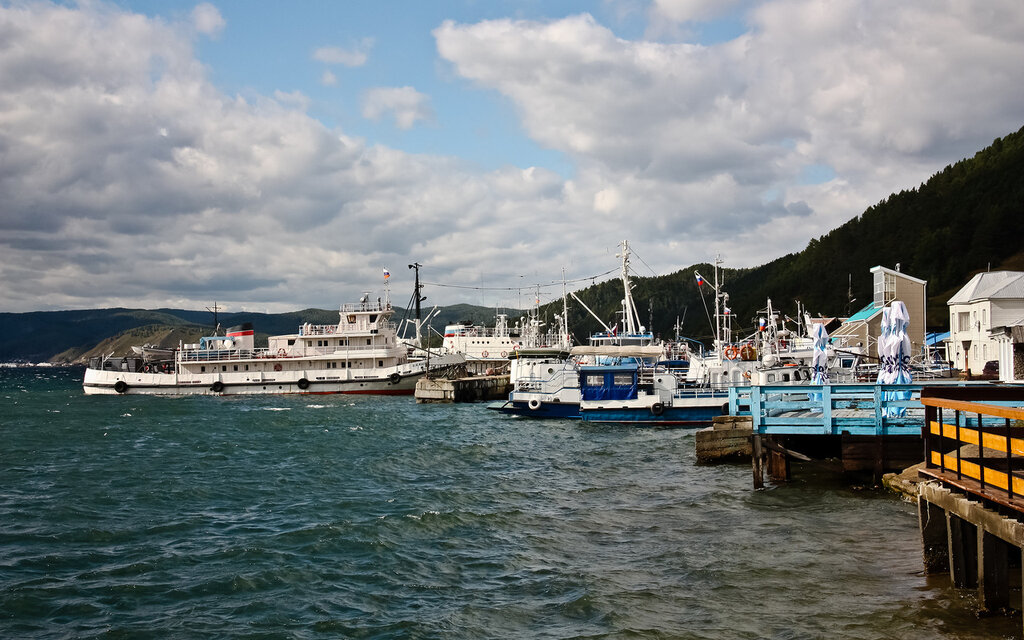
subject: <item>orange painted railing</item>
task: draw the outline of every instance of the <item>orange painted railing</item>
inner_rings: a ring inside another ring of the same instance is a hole
[[[926,466],[962,480],[966,478],[977,481],[983,492],[986,487],[997,488],[1007,492],[1010,498],[1024,495],[1024,474],[1016,474],[1017,470],[1024,471],[1024,387],[1005,387],[922,390],[921,402],[925,407],[925,424],[923,430]],[[966,445],[974,445],[978,450],[964,450]]]

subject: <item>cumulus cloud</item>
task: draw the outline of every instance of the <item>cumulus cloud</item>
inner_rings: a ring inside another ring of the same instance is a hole
[[[1024,70],[1015,62],[1024,56],[1024,14],[1013,0],[980,3],[922,2],[782,0],[757,4],[746,17],[751,30],[735,40],[712,46],[622,39],[587,14],[549,21],[499,19],[470,24],[444,23],[434,31],[439,53],[459,75],[514,102],[530,137],[573,158],[579,168],[576,187],[592,190],[595,210],[630,210],[634,227],[691,236],[735,254],[735,260],[752,265],[802,247],[808,237],[824,233],[895,190],[914,186],[945,165],[1022,125]],[[662,0],[654,7],[676,21],[707,18],[712,4],[695,0]],[[817,185],[804,185],[800,177],[810,166],[835,171],[836,178]],[[694,242],[694,260],[708,257]]]
[[[313,59],[326,64],[335,65],[340,65],[348,67],[359,67],[365,65],[374,42],[372,38],[367,38],[360,41],[355,47],[346,49],[334,46],[326,46],[316,49],[313,54]]]
[[[225,21],[217,8],[211,4],[207,3],[203,3],[196,6],[192,12],[192,17],[196,30],[200,33],[213,37],[218,37],[225,27]]]
[[[417,91],[412,86],[402,87],[379,87],[368,90],[363,97],[362,114],[365,118],[375,120],[380,119],[383,115],[391,114],[395,121],[396,126],[405,130],[410,129],[419,121],[432,122],[434,118],[434,113],[428,96]]]
[[[434,30],[438,54],[471,90],[495,91],[510,101],[528,136],[574,163],[571,179],[537,167],[512,167],[484,173],[454,158],[407,153],[327,127],[309,115],[310,99],[292,86],[268,95],[229,96],[213,86],[192,49],[196,32],[215,33],[224,25],[200,10],[180,24],[89,2],[73,7],[37,1],[0,5],[0,300],[5,310],[127,305],[200,307],[214,299],[232,306],[278,310],[334,305],[379,282],[381,267],[419,260],[433,282],[497,284],[552,280],[564,265],[571,278],[614,269],[614,245],[625,237],[657,272],[670,271],[721,253],[730,266],[751,266],[793,251],[893,192],[916,184],[940,168],[1019,128],[1023,120],[1024,18],[1016,0],[975,2],[774,0],[755,4],[745,17],[748,33],[717,46],[624,39],[586,14],[550,21],[489,20],[471,24],[444,23]],[[363,95],[363,116],[393,119],[400,129],[437,121],[429,97],[411,87],[379,87]],[[362,64],[358,55],[326,48],[313,56],[326,65]],[[657,6],[691,16],[705,4],[664,1]],[[450,290],[430,293],[432,303],[460,301]],[[807,174],[826,176],[809,184]]]

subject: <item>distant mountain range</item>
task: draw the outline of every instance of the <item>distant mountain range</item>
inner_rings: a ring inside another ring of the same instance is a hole
[[[1024,269],[1024,127],[968,158],[947,167],[916,188],[896,193],[830,233],[810,240],[805,249],[752,269],[724,269],[724,289],[730,293],[730,305],[740,333],[754,330],[757,312],[770,297],[777,309],[794,316],[798,299],[812,314],[846,317],[872,301],[870,268],[880,264],[928,281],[928,329],[946,330],[948,322],[947,299],[975,273],[989,269]],[[0,361],[76,361],[95,353],[122,352],[128,345],[143,343],[173,345],[211,334],[214,316],[208,311],[162,309],[146,310],[116,308],[78,311],[0,313]],[[711,328],[704,305],[714,304],[706,285],[703,294],[696,285],[695,271],[710,279],[714,267],[700,263],[664,276],[635,279],[634,299],[655,332],[669,338],[678,318],[684,335],[698,339],[710,338]],[[332,323],[338,320],[337,310],[310,309],[282,314],[224,313],[217,318],[223,328],[252,321],[259,339],[267,335],[294,332],[301,323]],[[601,318],[613,320],[623,298],[619,280],[609,280],[576,293]],[[435,327],[464,320],[493,324],[495,309],[470,305],[444,306],[431,323]],[[576,304],[571,304],[570,328],[579,342],[600,325]],[[551,322],[562,306],[560,301],[541,307],[541,314]],[[396,321],[409,315],[401,309],[396,312]],[[524,312],[508,311],[512,319]]]

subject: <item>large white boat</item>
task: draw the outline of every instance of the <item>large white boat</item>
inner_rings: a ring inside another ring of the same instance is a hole
[[[94,356],[86,369],[83,386],[86,394],[221,395],[266,394],[327,394],[340,393],[409,395],[414,392],[416,381],[429,370],[465,362],[458,354],[430,355],[424,359],[409,359],[408,347],[397,338],[390,302],[371,302],[366,294],[359,303],[342,305],[338,323],[324,325],[302,324],[296,333],[270,336],[267,348],[254,348],[255,335],[250,323],[234,327],[221,336],[204,337],[197,343],[180,345],[169,358]]]
[[[537,308],[510,327],[507,314],[497,313],[494,328],[467,323],[450,324],[445,326],[443,346],[448,353],[463,354],[469,361],[485,361],[507,364],[509,357],[524,349],[552,349],[568,350],[572,344],[565,321],[564,315],[555,315],[556,327],[545,330],[545,323],[539,319]]]

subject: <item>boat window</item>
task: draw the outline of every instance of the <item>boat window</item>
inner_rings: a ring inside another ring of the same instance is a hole
[[[767,379],[769,383],[774,383],[776,380],[776,376],[774,373],[770,373],[767,375]]]
[[[585,376],[585,382],[586,386],[602,386],[604,382],[604,376],[600,374],[589,374]]]
[[[616,373],[613,378],[613,384],[617,386],[631,385],[633,382],[633,376],[630,374]]]
[[[356,316],[353,314],[347,316],[347,320],[349,324],[355,324],[356,320]]]
[[[369,323],[375,323],[377,319],[377,314],[371,314],[369,317]]]
[[[295,339],[289,339],[288,338],[287,343],[289,346],[294,346],[295,342]]]
[[[378,360],[378,367],[383,367],[383,360]]]
[[[234,371],[238,371],[238,365],[233,365],[233,369]]]
[[[226,365],[222,365],[222,371],[226,373],[227,367]]]
[[[249,371],[249,367],[250,368],[248,364],[246,364],[245,367],[245,371]]]
[[[206,367],[205,366],[201,366],[200,368],[200,372],[204,372],[206,371]]]
[[[372,343],[372,339],[368,338],[366,340],[366,344],[369,345],[373,344]]]

